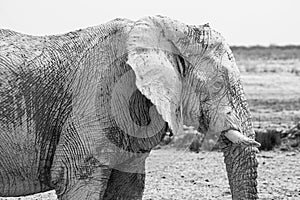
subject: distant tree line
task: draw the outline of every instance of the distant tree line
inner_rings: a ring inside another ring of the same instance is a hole
[[[273,49],[288,50],[295,49],[300,50],[300,45],[286,45],[282,46],[278,45],[274,45],[264,46],[260,45],[246,46],[233,45],[232,47],[231,45],[231,49],[234,51],[239,50],[258,50]]]
[[[257,45],[255,46],[231,46],[231,48],[237,60],[252,59],[259,59],[266,60],[270,59],[275,60],[281,60],[296,59],[300,59],[300,45],[291,45],[281,46],[277,45],[263,46]]]

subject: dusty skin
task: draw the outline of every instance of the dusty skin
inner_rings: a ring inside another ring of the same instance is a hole
[[[296,49],[288,49],[284,52],[278,52],[268,49],[257,51],[244,50],[242,51],[234,50],[237,59],[237,63],[242,73],[242,78],[245,90],[253,117],[255,128],[267,128],[271,127],[288,128],[292,126],[300,121],[300,58],[296,57],[288,57],[291,55],[300,55],[300,48]],[[147,172],[146,181],[146,186],[143,200],[170,199],[208,199],[231,199],[228,181],[226,176],[222,153],[216,152],[201,152],[198,154],[166,147],[162,149],[152,151],[146,163]],[[258,172],[258,192],[260,199],[271,200],[293,200],[300,199],[300,153],[296,149],[291,151],[281,151],[279,149],[267,152],[263,151],[257,155],[259,163]],[[54,191],[20,198],[0,198],[5,199],[31,200],[36,199],[51,200],[56,199]],[[259,53],[271,55],[276,58],[264,57]],[[252,52],[250,56],[248,52]]]

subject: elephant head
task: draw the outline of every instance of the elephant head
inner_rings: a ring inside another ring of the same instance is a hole
[[[222,36],[207,25],[197,26],[190,26],[165,17],[157,16],[142,19],[136,22],[130,32],[127,43],[128,53],[128,63],[135,72],[137,88],[155,105],[157,110],[175,133],[181,131],[182,124],[193,126],[206,134],[208,138],[212,135],[217,135],[224,151],[225,161],[232,193],[234,199],[257,199],[256,177],[257,162],[255,156],[259,144],[254,139],[254,134],[250,114],[241,83],[237,66],[229,47]]]

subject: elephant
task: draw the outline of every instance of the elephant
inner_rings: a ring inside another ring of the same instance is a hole
[[[55,189],[59,199],[142,199],[145,181],[145,161],[151,151],[160,141],[168,125],[174,134],[181,133],[183,125],[192,126],[207,136],[216,139],[216,145],[223,152],[232,199],[257,199],[257,170],[258,164],[256,156],[260,144],[255,141],[251,115],[243,90],[239,71],[231,51],[223,36],[208,25],[190,25],[162,16],[151,16],[135,21],[117,18],[104,24],[59,35],[41,36],[31,36],[4,29],[0,29],[0,197],[26,195]]]

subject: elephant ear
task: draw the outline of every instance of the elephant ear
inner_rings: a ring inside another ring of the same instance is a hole
[[[143,95],[145,95],[156,106],[157,110],[162,116],[165,121],[169,124],[171,128],[175,133],[182,130],[182,123],[181,108],[180,104],[181,100],[181,91],[182,85],[181,81],[172,64],[168,59],[165,53],[159,50],[148,50],[144,51],[140,51],[132,52],[129,54],[127,63],[131,66],[134,71],[136,75],[136,85]]]
[[[169,125],[174,133],[182,131],[183,124],[182,123],[182,114],[181,97],[182,83],[179,72],[178,73],[174,55],[177,53],[175,49],[169,41],[165,38],[160,36],[160,32],[154,24],[149,20],[138,22],[133,28],[129,34],[128,45],[128,59],[127,63],[132,67],[136,75],[136,85],[143,95],[145,95],[156,107],[157,111],[161,114],[163,118]]]

